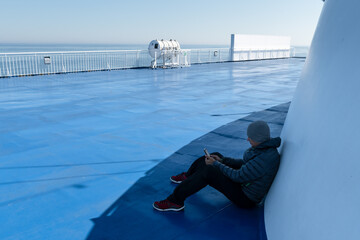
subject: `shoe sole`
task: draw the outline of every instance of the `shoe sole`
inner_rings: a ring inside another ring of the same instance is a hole
[[[153,204],[153,208],[159,211],[180,211],[184,209],[186,207],[184,206],[180,208],[175,208],[161,209],[157,207]]]
[[[174,183],[179,184],[183,181],[177,181],[173,180],[170,176],[170,180]]]

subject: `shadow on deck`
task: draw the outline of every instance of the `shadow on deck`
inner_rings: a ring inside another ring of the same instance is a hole
[[[270,127],[272,136],[279,136],[283,126],[290,103],[285,103],[260,112],[256,112],[244,118],[232,122],[216,129],[193,141],[179,150],[150,170],[100,216],[93,219],[94,226],[86,239],[91,240],[132,239],[228,239],[262,240],[266,239],[263,207],[258,207],[250,210],[238,208],[220,193],[210,187],[205,188],[187,199],[185,203],[185,210],[181,212],[159,212],[153,209],[152,205],[153,201],[164,199],[172,192],[175,187],[169,180],[170,176],[186,170],[195,159],[203,155],[204,146],[211,152],[219,152],[226,156],[241,157],[243,153],[249,146],[246,140],[246,130],[249,123],[258,120],[267,121]]]

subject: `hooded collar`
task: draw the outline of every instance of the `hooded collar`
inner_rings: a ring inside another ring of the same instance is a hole
[[[279,137],[275,137],[277,138],[270,138],[270,140],[263,142],[256,147],[254,148],[256,149],[273,148],[278,148],[281,144],[281,138]]]

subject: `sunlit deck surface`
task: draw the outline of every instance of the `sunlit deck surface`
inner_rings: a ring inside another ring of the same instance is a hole
[[[189,206],[181,213],[157,213],[152,208],[152,202],[166,197],[174,187],[168,180],[167,171],[159,172],[163,165],[169,170],[168,163],[177,162],[173,165],[174,170],[184,171],[191,161],[202,154],[202,148],[206,147],[211,151],[219,151],[233,157],[241,157],[245,144],[222,151],[222,134],[212,136],[207,146],[199,146],[197,150],[192,147],[187,154],[185,145],[192,141],[225,124],[245,117],[254,112],[291,101],[305,59],[283,59],[262,61],[240,62],[194,65],[188,68],[172,69],[138,69],[0,79],[0,220],[3,224],[0,230],[0,239],[120,239],[120,231],[126,239],[142,239],[150,225],[144,221],[157,220],[151,224],[158,229],[159,222],[168,234],[154,236],[173,239],[184,235],[186,240],[204,233],[209,240],[218,238],[213,229],[207,233],[206,229],[217,224],[215,211],[219,211],[230,204],[227,200],[206,189],[191,197]],[[124,208],[119,204],[127,196],[134,197],[134,190],[144,200],[141,205]],[[145,187],[140,191],[136,186],[152,174],[154,186],[150,189]],[[124,216],[132,216],[131,221],[137,220],[121,230],[122,214],[117,209],[124,211]],[[245,135],[244,129],[234,129],[238,136]],[[225,233],[232,230],[223,225],[219,231]],[[117,229],[104,229],[104,222]],[[204,204],[204,200],[216,199],[213,203]],[[229,125],[225,130],[230,132]],[[180,156],[177,150],[182,149]],[[220,219],[226,219],[226,214]]]

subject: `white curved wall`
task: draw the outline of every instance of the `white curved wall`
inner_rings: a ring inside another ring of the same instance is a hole
[[[280,169],[266,201],[265,208],[265,223],[269,240],[347,239],[360,239],[360,62],[360,0],[327,0],[324,5],[305,66],[285,123],[282,134],[284,144],[281,150],[282,156]]]

